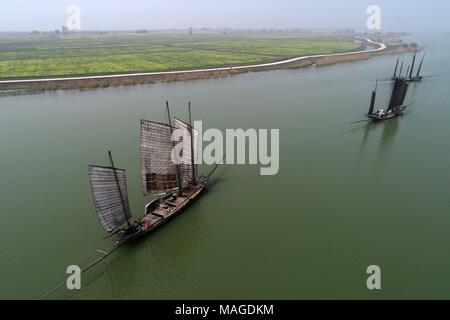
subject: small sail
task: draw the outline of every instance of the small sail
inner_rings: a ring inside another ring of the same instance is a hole
[[[171,129],[170,125],[145,120],[141,120],[141,140],[140,149],[141,171],[141,187],[144,195],[153,194],[163,194],[178,187],[177,178],[176,167],[171,158],[171,154],[173,147],[171,139]]]
[[[370,106],[369,110],[368,115],[372,115],[373,113],[374,108],[375,104],[377,89],[378,85],[378,81],[377,79],[375,88],[372,92],[372,94]]]
[[[181,178],[183,182],[188,184],[193,182],[194,176],[196,180],[198,157],[198,137],[199,135],[197,130],[193,128],[187,123],[174,117],[174,129],[179,129],[183,130],[183,141],[179,143],[183,143],[183,147],[181,157]],[[191,136],[190,132],[192,129],[193,141],[191,146]],[[192,150],[194,155],[192,159]],[[194,165],[192,165],[192,160],[194,161]]]
[[[131,218],[129,206],[125,172],[124,170],[107,167],[89,166],[89,172],[92,194],[96,211],[102,226],[107,232],[111,232]]]

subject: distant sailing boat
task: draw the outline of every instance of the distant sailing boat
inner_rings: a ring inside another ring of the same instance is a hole
[[[109,153],[111,167],[90,166],[89,173],[95,208],[101,224],[106,231],[116,238],[116,245],[120,245],[140,237],[154,230],[182,211],[204,191],[210,177],[215,171],[219,164],[207,175],[197,176],[198,133],[191,125],[191,111],[189,102],[189,123],[175,118],[172,124],[168,103],[165,104],[169,123],[160,123],[141,119],[140,155],[141,161],[141,185],[144,195],[152,194],[159,197],[145,205],[145,216],[131,224],[129,221],[132,217],[129,205],[125,174],[125,170],[116,168],[110,152]],[[183,149],[181,157],[181,164],[174,164],[171,154],[175,144],[171,139],[174,129],[183,129]]]
[[[425,53],[423,56],[421,60],[416,74],[413,74],[415,65],[417,52],[415,52],[413,58],[411,66],[408,66],[407,70],[405,75],[402,75],[403,65],[403,61],[401,64],[400,70],[397,76],[397,71],[399,63],[399,58],[397,59],[396,64],[393,75],[390,79],[395,81],[398,78],[402,78],[408,82],[419,82],[423,79],[426,78],[435,77],[435,75],[423,76],[421,75],[421,71],[422,69],[425,56]]]
[[[387,107],[382,109],[378,109],[375,113],[374,110],[375,102],[378,83],[378,79],[376,84],[375,89],[372,93],[371,101],[369,111],[367,115],[368,119],[373,121],[377,121],[386,120],[401,115],[406,109],[409,105],[404,105],[404,102],[408,88],[408,84],[406,79],[402,78],[396,78],[394,81],[394,85],[392,90],[391,97],[389,103]]]

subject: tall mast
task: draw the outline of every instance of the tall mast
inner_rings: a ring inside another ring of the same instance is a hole
[[[393,78],[395,78],[397,74],[397,71],[399,62],[399,58],[398,57],[396,64],[393,76]]]
[[[416,55],[417,51],[415,51],[413,59],[411,68],[409,78],[412,79],[412,76],[414,68],[416,57]]]
[[[189,118],[189,129],[190,139],[191,145],[190,143],[191,152],[191,156],[192,176],[192,182],[194,186],[197,184],[196,177],[194,156],[194,138],[193,134],[194,134],[192,127],[191,107],[191,103],[190,100],[188,104]]]
[[[176,164],[176,175],[178,190],[178,194],[181,195],[182,193],[181,180],[179,164]],[[170,111],[168,101],[166,101],[166,105],[168,120],[169,128],[170,126],[171,136],[173,133],[173,127],[172,127]],[[173,140],[172,143],[173,148],[175,147],[175,143]]]
[[[128,211],[125,204],[122,192],[116,170],[116,168],[115,168],[112,156],[111,151],[108,151],[111,167],[113,170],[116,183],[120,197],[122,206],[125,213],[129,212]],[[130,226],[130,223],[128,218],[127,216],[126,222],[127,220],[127,225]]]
[[[410,69],[410,65],[409,67],[408,65],[406,73],[405,78],[408,78],[408,74]]]
[[[405,81],[400,78],[396,78],[394,82],[394,84],[392,90],[390,101],[388,106],[388,110],[390,110],[394,108],[395,107],[395,103],[397,99],[399,88],[400,82],[403,81]]]
[[[403,65],[403,61],[402,61],[399,73],[399,77],[400,79],[402,75]]]
[[[417,72],[417,76],[415,77],[419,78],[420,74],[420,73],[422,66],[425,56],[425,53],[422,58]]]

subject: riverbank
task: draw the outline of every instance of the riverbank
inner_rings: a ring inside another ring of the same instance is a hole
[[[385,50],[376,52],[370,52],[357,54],[353,55],[333,57],[325,57],[318,59],[315,63],[316,66],[324,66],[339,63],[366,60],[370,59],[371,57],[383,55],[396,54],[402,54],[415,51],[411,47],[396,46],[389,47],[389,45]]]
[[[125,74],[97,76],[76,77],[43,79],[33,79],[0,81],[0,90],[7,92],[13,90],[31,92],[40,92],[50,90],[81,89],[98,88],[114,86],[124,86],[146,84],[150,84],[158,82],[167,82],[193,80],[225,77],[243,73],[250,72],[301,68],[311,66],[323,66],[337,63],[357,61],[370,59],[373,56],[384,54],[400,54],[413,50],[408,46],[388,46],[381,42],[377,42],[370,39],[358,38],[365,46],[376,46],[376,48],[352,52],[316,55],[299,57],[278,61],[251,65],[190,70],[145,73]]]

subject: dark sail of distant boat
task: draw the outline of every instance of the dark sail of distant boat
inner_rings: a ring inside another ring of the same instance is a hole
[[[372,92],[369,110],[367,114],[367,119],[351,122],[356,123],[370,121],[378,121],[390,119],[399,116],[403,114],[407,107],[408,107],[412,104],[406,105],[404,103],[408,89],[408,83],[406,79],[397,77],[394,82],[389,102],[386,108],[381,108],[374,112],[375,105],[378,85],[378,80],[377,80],[375,88]]]

